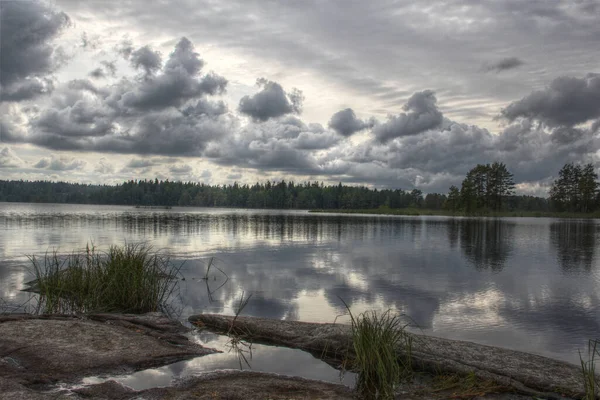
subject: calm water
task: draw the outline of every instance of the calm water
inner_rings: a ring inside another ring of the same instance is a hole
[[[578,349],[583,350],[588,339],[600,337],[600,223],[596,221],[545,219],[477,219],[434,217],[400,217],[316,214],[306,212],[175,208],[171,210],[147,210],[116,206],[0,204],[0,298],[15,304],[27,301],[28,295],[19,291],[30,277],[26,255],[55,249],[66,254],[91,242],[102,250],[113,244],[144,241],[169,251],[176,260],[184,262],[180,294],[182,319],[199,312],[230,313],[242,291],[253,296],[243,314],[301,321],[333,322],[344,310],[340,297],[356,312],[371,309],[383,310],[391,307],[410,316],[423,333],[528,351],[572,362],[578,362]],[[223,279],[217,271],[208,283],[199,279],[205,274],[207,258],[213,257],[230,278],[222,287]]]

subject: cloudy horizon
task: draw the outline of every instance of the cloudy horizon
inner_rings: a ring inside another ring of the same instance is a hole
[[[319,181],[446,193],[450,185],[459,185],[467,171],[478,163],[504,162],[514,174],[518,193],[544,196],[563,163],[572,162],[592,163],[600,170],[600,1],[489,1],[453,0],[418,3],[403,1],[345,2],[217,1],[127,2],[17,1],[0,1],[0,179],[55,180],[89,183],[114,183],[132,179],[165,179],[219,184],[263,182],[267,180]]]

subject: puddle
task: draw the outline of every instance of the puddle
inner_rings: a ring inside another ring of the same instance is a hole
[[[239,358],[235,350],[229,351],[228,337],[207,332],[194,332],[191,336],[192,340],[204,346],[218,349],[225,352],[195,358],[187,361],[183,361],[157,368],[143,370],[127,375],[121,375],[84,378],[80,384],[85,385],[97,384],[110,380],[116,381],[135,390],[141,390],[158,387],[171,386],[174,380],[202,374],[211,371],[227,369],[240,369],[240,361],[243,369],[252,371],[276,373],[282,375],[297,376],[340,384],[353,387],[355,380],[355,374],[348,372],[341,376],[339,371],[324,362],[301,350],[266,345],[252,344],[251,354],[245,353],[248,364]]]

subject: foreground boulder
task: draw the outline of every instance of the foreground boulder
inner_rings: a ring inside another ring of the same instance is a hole
[[[531,354],[472,343],[411,334],[413,338],[412,357],[415,369],[437,373],[474,374],[480,379],[493,381],[516,392],[538,397],[559,399],[567,396],[580,399],[584,391],[580,369],[571,364]],[[190,316],[189,321],[196,325],[218,333],[235,333],[253,342],[278,345],[305,350],[320,358],[335,360],[339,360],[346,356],[352,347],[351,334],[351,327],[347,325],[312,323],[274,320],[252,317],[233,317],[209,314]],[[398,349],[399,356],[402,356],[403,349]]]
[[[97,314],[82,317],[66,316],[47,316],[13,315],[0,316],[0,377],[14,385],[20,384],[30,388],[39,388],[59,382],[76,382],[87,375],[127,373],[142,369],[156,367],[216,352],[216,350],[204,348],[191,342],[183,334],[186,330],[182,325],[169,319],[158,313],[139,315]]]

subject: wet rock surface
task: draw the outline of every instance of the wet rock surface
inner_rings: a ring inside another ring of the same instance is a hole
[[[60,382],[74,382],[83,377],[97,374],[122,373],[164,365],[216,352],[216,350],[204,348],[190,341],[183,335],[185,328],[180,324],[169,319],[157,312],[143,315],[124,315],[96,314],[83,317],[14,315],[0,316],[0,377],[13,383],[37,389]]]
[[[331,383],[306,379],[297,377],[290,377],[269,373],[233,370],[224,370],[204,374],[181,381],[170,387],[149,389],[141,391],[131,391],[114,382],[108,382],[73,391],[78,395],[87,398],[128,400],[129,399],[145,399],[149,400],[168,399],[178,400],[189,399],[258,400],[271,399],[316,399],[336,399],[343,400],[356,398],[352,390],[344,386]]]
[[[475,374],[477,378],[493,381],[522,395],[544,398],[558,399],[567,397],[580,398],[584,389],[579,368],[571,364],[531,354],[467,342],[444,339],[419,335],[412,335],[414,340],[412,354],[416,369],[438,373]],[[220,333],[231,331],[254,342],[272,344],[302,349],[310,352],[316,356],[336,358],[345,355],[351,344],[351,329],[349,325],[311,323],[274,320],[252,317],[238,317],[232,327],[233,318],[228,316],[205,314],[190,317],[189,321],[198,326]],[[398,349],[400,356],[403,349]]]
[[[187,330],[184,326],[157,313],[139,315],[97,314],[82,316],[44,316],[16,315],[0,316],[0,399],[103,399],[107,400],[162,399],[355,399],[355,393],[348,387],[338,384],[262,372],[227,370],[204,373],[177,381],[170,386],[136,391],[115,381],[85,386],[76,385],[84,377],[108,374],[112,376],[164,365],[216,352],[192,343],[185,334]],[[471,393],[468,399],[520,400],[531,398],[561,398],[560,393],[579,390],[578,370],[575,366],[532,355],[468,343],[416,336],[413,354],[419,368],[455,372],[474,372],[480,377],[508,385],[520,393]],[[332,364],[345,355],[350,344],[350,326],[342,325],[305,323],[245,317],[237,317],[233,332],[257,343],[273,344],[306,350],[319,358],[328,357]],[[432,399],[463,398],[450,391],[439,392],[425,391],[417,385],[407,385],[399,389],[397,399]],[[194,323],[219,333],[229,332],[233,318],[219,315],[199,315],[189,319]]]

